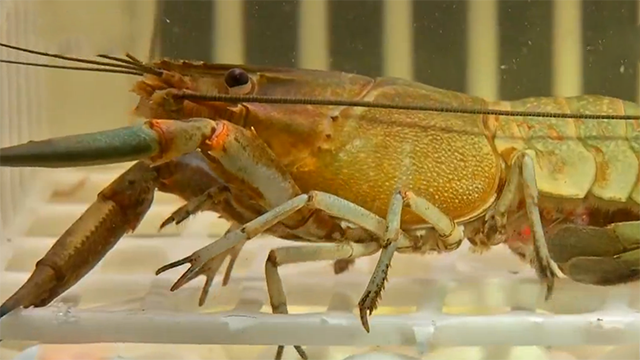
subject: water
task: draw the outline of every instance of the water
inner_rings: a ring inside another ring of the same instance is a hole
[[[388,75],[409,78],[434,86],[495,99],[515,99],[532,96],[596,93],[640,102],[640,75],[638,60],[640,1],[461,1],[394,0],[322,1],[309,0],[291,1],[93,1],[18,2],[5,0],[0,5],[0,29],[2,40],[72,55],[87,56],[101,52],[119,55],[127,51],[141,58],[166,57],[217,62],[233,62],[260,65],[342,70],[372,76]],[[134,120],[129,114],[137,99],[128,90],[134,80],[129,76],[46,70],[18,73],[15,68],[3,65],[1,72],[5,79],[8,73],[43,82],[42,94],[24,88],[8,97],[8,88],[3,87],[3,106],[22,113],[19,118],[30,120],[30,129],[18,122],[2,119],[2,132],[16,134],[17,138],[2,136],[3,145],[46,135],[55,136],[106,129],[128,124]],[[5,227],[16,222],[14,211],[31,190],[24,185],[29,173],[2,169],[2,217]],[[605,347],[558,347],[546,354],[542,348],[518,348],[533,358],[594,359],[608,351]],[[500,290],[504,287],[492,283],[478,292],[467,289],[450,301],[462,303],[472,295],[495,306],[511,299]],[[56,218],[52,215],[41,229],[30,229],[27,237],[53,239],[63,231],[65,221],[73,221],[73,215]],[[477,359],[482,354],[523,354],[514,350],[469,348]],[[66,203],[81,207],[95,198],[95,190]],[[163,217],[162,209],[154,215],[142,232],[155,237],[155,221]],[[24,272],[28,272],[38,257],[30,255],[24,262]],[[224,353],[229,358],[242,357],[239,347]],[[567,312],[574,308],[570,300],[557,306]],[[176,260],[175,254],[163,252],[167,261]],[[199,291],[192,289],[193,295],[187,299],[192,305]],[[143,278],[149,286],[153,269]],[[261,354],[270,356],[276,350],[268,348]],[[17,100],[19,94],[30,97],[31,101]],[[132,247],[144,248],[139,237]],[[165,199],[164,205],[175,205],[175,199]],[[358,351],[351,349],[340,354],[344,357]],[[127,284],[132,290],[137,284],[131,279]],[[11,53],[2,51],[2,57],[13,58]],[[259,276],[263,264],[256,262]],[[226,294],[217,288],[211,291]]]

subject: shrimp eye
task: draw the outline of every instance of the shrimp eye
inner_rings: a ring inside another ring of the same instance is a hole
[[[226,86],[230,89],[245,87],[245,86],[250,84],[250,78],[248,74],[244,70],[237,68],[233,68],[226,73],[225,78],[225,82]]]

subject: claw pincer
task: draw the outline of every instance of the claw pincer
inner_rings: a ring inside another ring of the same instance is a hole
[[[139,126],[132,126],[92,133],[67,136],[38,141],[33,141],[0,149],[0,166],[7,167],[32,167],[55,168],[102,165],[126,162],[148,158],[156,164],[196,150],[202,142],[209,138],[215,129],[216,123],[212,120],[201,118],[195,118],[184,121],[158,120],[150,120]]]
[[[51,168],[111,164],[141,159],[99,193],[96,200],[37,263],[34,271],[25,284],[0,306],[0,318],[19,307],[44,307],[75,284],[97,265],[125,234],[134,231],[151,206],[156,188],[161,185],[156,171],[153,166],[193,152],[208,141],[216,130],[217,122],[208,119],[197,118],[184,121],[160,120],[149,120],[145,124],[94,133],[68,136],[32,142],[0,149],[0,166],[15,167],[47,167]]]
[[[75,284],[94,268],[125,234],[134,231],[150,207],[154,197],[156,175],[147,162],[139,161],[112,182],[109,186],[99,193],[96,200],[37,263],[34,271],[25,284],[0,306],[0,318],[17,308],[40,307],[45,306]]]

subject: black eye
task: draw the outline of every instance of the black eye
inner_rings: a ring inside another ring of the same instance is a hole
[[[231,89],[236,87],[243,86],[248,84],[250,80],[249,76],[243,69],[235,68],[228,71],[225,76],[225,85]]]

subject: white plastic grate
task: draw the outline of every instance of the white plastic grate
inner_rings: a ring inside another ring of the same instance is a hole
[[[2,319],[1,330],[3,339],[61,343],[96,343],[251,344],[299,343],[314,346],[309,353],[316,358],[332,358],[364,351],[373,346],[403,346],[402,352],[416,356],[412,349],[436,350],[432,355],[451,351],[450,346],[537,346],[526,350],[548,359],[552,354],[538,346],[573,347],[577,345],[630,345],[640,337],[640,300],[636,286],[607,291],[562,281],[553,300],[534,311],[541,290],[531,270],[524,266],[504,248],[498,248],[480,257],[462,249],[451,256],[424,257],[399,255],[395,260],[381,306],[371,321],[372,333],[367,335],[352,312],[375,263],[375,257],[364,259],[346,274],[334,277],[329,263],[322,262],[300,266],[283,266],[281,271],[292,316],[270,316],[263,272],[267,251],[286,242],[268,238],[258,238],[248,243],[236,265],[232,282],[223,289],[216,280],[207,303],[201,309],[196,306],[202,281],[195,281],[173,294],[167,290],[182,271],[171,271],[157,277],[152,274],[159,266],[190,253],[208,243],[206,236],[220,236],[227,226],[212,214],[202,214],[183,226],[156,234],[157,225],[180,203],[169,196],[159,196],[158,201],[135,234],[124,239],[93,272],[51,306],[41,309],[29,309]],[[12,254],[2,275],[2,299],[25,281],[35,262],[94,197],[96,191],[117,175],[115,167],[112,171],[60,171],[53,187],[64,191],[41,205],[33,224],[24,236],[11,239]],[[273,349],[266,347],[261,350],[247,349],[242,358],[265,358]],[[122,344],[109,349],[124,354],[131,350]],[[226,358],[233,358],[234,351],[222,346]],[[475,353],[491,351],[489,347]],[[526,351],[522,347],[509,351]]]
[[[158,225],[182,203],[171,195],[157,194],[154,205],[134,235],[127,236],[85,279],[46,308],[17,311],[0,322],[0,359],[68,358],[171,359],[271,359],[276,350],[273,344],[304,344],[313,359],[454,359],[640,359],[640,293],[638,284],[607,289],[589,287],[561,280],[551,302],[541,302],[541,288],[532,271],[501,246],[482,256],[470,254],[465,247],[452,254],[439,256],[396,255],[382,302],[371,320],[371,334],[365,334],[354,311],[378,257],[359,259],[347,273],[335,277],[329,262],[285,266],[280,269],[291,315],[271,315],[264,279],[264,262],[269,249],[288,243],[263,236],[248,242],[236,263],[230,285],[221,289],[220,279],[214,281],[207,303],[199,309],[197,302],[203,280],[196,280],[173,294],[168,290],[185,268],[154,276],[157,267],[187,255],[221,235],[228,226],[213,214],[201,214],[182,225],[157,232]],[[2,226],[0,300],[5,299],[25,281],[37,260],[94,199],[98,192],[127,167],[119,165],[110,167],[47,171],[0,169],[0,216]],[[62,132],[55,117],[32,104],[48,104],[59,95],[49,91],[53,76],[43,70],[0,65],[1,146],[47,136],[49,132]],[[0,5],[0,41],[43,49],[41,40],[28,31],[35,28],[42,3],[1,0]],[[127,110],[126,82],[117,82],[103,92],[119,91],[114,113]],[[110,113],[99,114],[87,104],[88,109],[61,109],[94,115],[90,121],[108,121]],[[495,93],[495,82],[482,87],[483,76],[476,76],[476,92]],[[407,18],[406,2],[390,3],[396,16]],[[218,1],[216,6],[236,15],[237,9],[232,2]],[[0,58],[34,60],[28,57],[0,50]],[[85,131],[88,126],[107,128],[112,124],[91,125],[85,122],[70,130]],[[480,28],[484,17],[471,14],[468,20]],[[323,16],[322,2],[306,6]],[[490,15],[492,1],[477,9]],[[298,359],[290,347],[285,352],[286,359]],[[43,345],[23,351],[39,342],[64,345]],[[122,14],[121,28],[131,25]],[[243,54],[226,52],[235,61]],[[137,32],[137,39],[148,38],[148,33]],[[316,67],[327,63],[322,56]],[[230,27],[243,23],[230,21]]]

